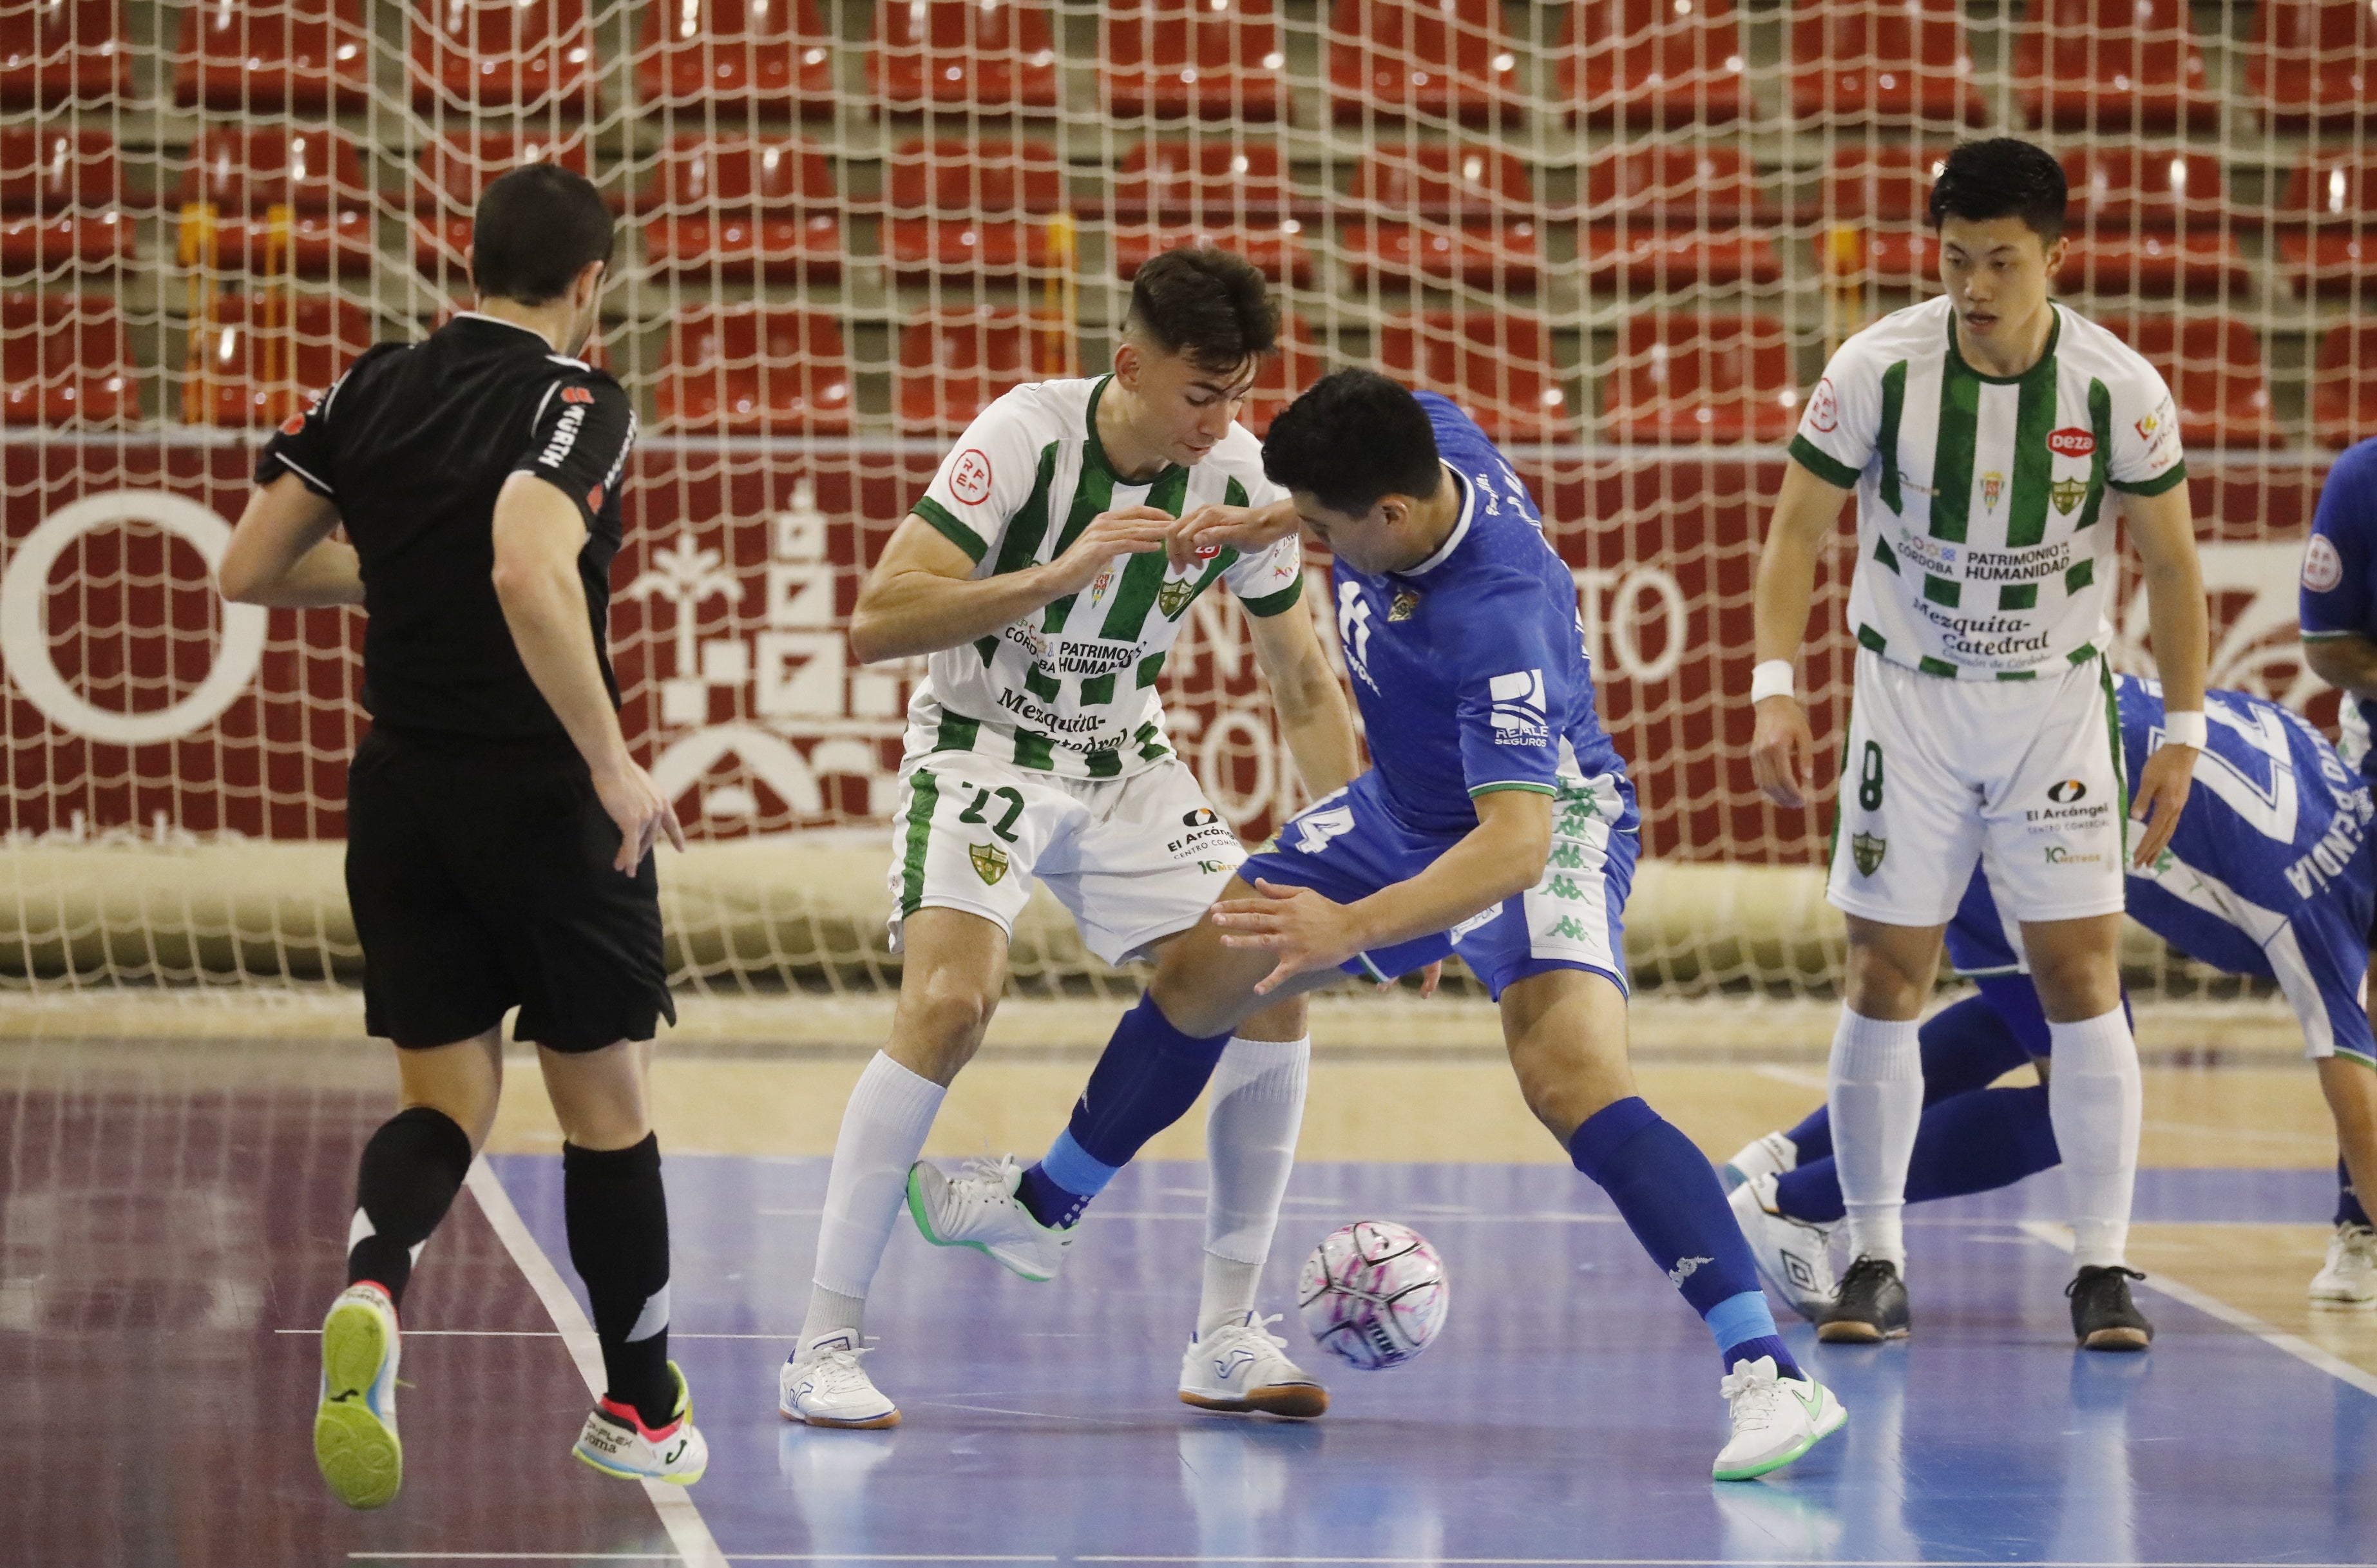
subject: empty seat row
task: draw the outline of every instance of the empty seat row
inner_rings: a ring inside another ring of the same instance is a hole
[[[2010,64],[2025,112],[2035,126],[2213,126],[2220,106],[2183,0],[2027,0]],[[1735,121],[1747,114],[1746,57],[1732,0],[1575,0],[1558,52],[1558,90],[1570,119],[1635,126]],[[1337,120],[1404,114],[1477,124],[1517,117],[1524,106],[1518,51],[1503,29],[1500,0],[1332,0],[1327,18],[1327,86]],[[1803,118],[1865,117],[1977,123],[1983,111],[1957,0],[1798,0],[1789,41],[1793,110]],[[642,103],[777,116],[830,117],[834,108],[833,40],[812,0],[674,0],[643,7],[634,74]],[[1139,0],[1103,14],[1099,58],[1102,102],[1109,114],[1260,121],[1287,117],[1286,55],[1272,0]],[[208,0],[184,6],[175,59],[176,101],[221,110],[357,107],[368,92],[371,42],[357,0],[287,0],[262,6]],[[1053,111],[1058,104],[1058,65],[1048,8],[997,0],[880,0],[866,67],[870,95],[890,111],[985,108]],[[413,13],[408,70],[415,106],[592,108],[601,74],[586,0],[440,0]],[[2287,129],[2377,115],[2377,21],[2365,0],[2261,0],[2248,53],[2248,86],[2275,123]],[[115,0],[54,0],[0,10],[0,105],[127,97],[131,56]]]

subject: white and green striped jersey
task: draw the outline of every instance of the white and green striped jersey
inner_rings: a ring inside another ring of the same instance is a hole
[[[1252,616],[1274,616],[1298,604],[1302,581],[1300,539],[1291,536],[1255,557],[1225,548],[1177,571],[1164,551],[1117,557],[1083,592],[1058,599],[975,642],[934,653],[909,706],[905,749],[910,758],[938,750],[972,750],[1070,777],[1128,776],[1172,755],[1155,685],[1190,603],[1219,578]],[[1263,475],[1259,440],[1237,425],[1196,466],[1170,467],[1145,483],[1127,482],[1111,472],[1096,434],[1094,412],[1110,377],[1026,384],[999,396],[969,427],[913,510],[975,560],[975,579],[1023,569],[1057,558],[1104,511],[1141,504],[1174,514],[1200,504],[1266,505],[1286,494]]]
[[[2021,377],[1989,377],[1968,366],[1955,345],[1953,306],[1944,296],[1893,313],[1848,340],[1832,358],[1790,447],[1791,456],[1822,480],[1857,491],[1857,555],[1847,614],[1859,642],[1890,661],[1938,676],[1964,679],[2023,679],[2102,652],[2112,635],[2107,603],[2116,577],[2115,530],[2104,513],[2106,489],[2155,496],[2185,480],[2176,407],[2154,366],[2102,328],[2059,305],[2043,357]]]

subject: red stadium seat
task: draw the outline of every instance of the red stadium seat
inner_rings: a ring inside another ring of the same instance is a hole
[[[1109,207],[1117,276],[1129,279],[1157,251],[1185,245],[1215,245],[1247,257],[1273,280],[1307,284],[1312,277],[1312,257],[1301,240],[1302,221],[1296,215],[1278,148],[1273,144],[1217,139],[1199,142],[1150,142],[1134,148],[1124,157]]]
[[[1793,17],[1791,30],[1792,102],[1795,114],[1804,120],[1872,120],[1979,124],[1986,116],[1956,0],[1802,0]]]
[[[1539,282],[1542,257],[1537,212],[1527,166],[1516,154],[1486,145],[1414,144],[1376,150],[1356,171],[1348,200],[1361,218],[1340,227],[1356,286],[1365,286],[1374,275],[1387,287],[1406,287],[1415,281],[1457,281],[1513,292],[1533,292]]]
[[[74,266],[97,266],[132,258],[136,237],[135,215],[122,209],[121,166],[112,137],[105,131],[25,127],[0,128],[0,270],[19,273]]]
[[[946,138],[912,141],[900,148],[891,161],[884,250],[895,272],[910,274],[1015,274],[1023,269],[1045,269],[1057,264],[1048,219],[1065,209],[1064,174],[1052,150],[1041,143]]]
[[[2318,440],[2327,447],[2340,449],[2377,435],[2377,322],[2372,320],[2339,325],[2329,331],[2320,344],[2312,377],[2312,411]]]
[[[178,197],[183,206],[180,243],[182,264],[317,277],[338,272],[353,279],[369,275],[374,242],[369,190],[355,147],[336,130],[217,127],[204,131],[194,146]],[[289,208],[290,229],[285,235],[275,235],[270,212],[274,207]]]
[[[2168,152],[2101,145],[2067,154],[2062,160],[2072,194],[2066,226],[2072,244],[2055,281],[2060,290],[2161,295],[2241,292],[2251,285],[2250,271],[2233,233],[2223,230],[2224,215],[2233,226],[2240,215],[2225,212],[2222,164],[2215,153]]]
[[[2291,173],[2277,215],[2277,255],[2296,293],[2314,293],[2322,296],[2377,296],[2377,154],[2317,153]]]
[[[138,417],[139,380],[125,326],[109,298],[11,292],[0,296],[0,419],[12,425],[102,425]]]
[[[1074,329],[1066,322],[1032,318],[1014,306],[993,306],[976,310],[930,314],[905,326],[900,337],[895,415],[902,432],[951,436],[961,433],[990,402],[1011,388],[1060,371],[1061,357]]]
[[[1580,0],[1569,8],[1569,33],[1558,66],[1560,95],[1571,104],[1571,117],[1587,124],[1652,126],[1733,122],[1750,112],[1750,98],[1744,77],[1745,53],[1731,0]]]
[[[1494,439],[1524,442],[1558,441],[1574,434],[1574,413],[1552,354],[1549,332],[1543,318],[1527,313],[1479,309],[1471,312],[1434,310],[1387,318],[1378,330],[1376,357],[1383,371],[1409,384],[1437,390],[1451,398]]]
[[[1659,289],[1775,281],[1782,274],[1774,238],[1751,226],[1771,214],[1761,198],[1757,174],[1738,148],[1639,147],[1589,160],[1584,169],[1583,224],[1578,234],[1579,258],[1589,286],[1597,288]]]
[[[2012,70],[2017,95],[2031,123],[2061,129],[2168,131],[2180,126],[2210,131],[2218,126],[2219,102],[2192,31],[2186,0],[2030,0],[2014,42]]]
[[[584,0],[433,0],[413,11],[411,65],[414,107],[427,113],[442,104],[450,112],[501,107],[585,112],[593,106],[598,68]]]
[[[423,271],[461,270],[471,241],[474,210],[486,185],[504,173],[528,163],[550,161],[581,175],[590,171],[584,131],[574,130],[559,140],[541,135],[514,136],[508,133],[458,133],[428,141],[418,154],[412,189],[414,261]]]
[[[2251,327],[2242,321],[2204,317],[2182,320],[2170,316],[2107,314],[2091,317],[2149,361],[2168,383],[2179,410],[2183,445],[2192,448],[2285,446],[2285,437],[2273,421],[2271,401],[2260,342]]]
[[[1845,283],[1869,281],[1885,286],[1923,288],[1936,283],[1938,273],[1937,241],[1927,217],[1928,192],[1947,153],[1910,147],[1854,145],[1836,149],[1826,169],[1821,209],[1802,216],[1806,221],[1831,223],[1846,243],[1847,254],[1840,258],[1836,280]],[[1823,255],[1824,238],[1819,235],[1819,255]]]
[[[1279,352],[1262,360],[1250,395],[1238,421],[1258,436],[1266,433],[1272,421],[1296,397],[1326,371],[1311,328],[1301,317],[1284,313]]]
[[[2322,126],[2341,131],[2354,124],[2377,120],[2377,19],[2366,0],[2261,0],[2247,66],[2248,90],[2262,102],[2263,111],[2274,128],[2299,134]]]
[[[1058,101],[1057,65],[1049,14],[1042,6],[1007,0],[878,0],[876,41],[866,58],[868,84],[881,112],[899,114],[973,109],[1055,111]]]
[[[1788,439],[1799,417],[1799,401],[1782,324],[1768,316],[1677,314],[1635,317],[1625,325],[1618,366],[1607,383],[1603,423],[1609,439],[1632,444],[1778,444]]]
[[[838,192],[824,151],[802,140],[729,138],[713,141],[697,135],[678,137],[664,156],[638,204],[639,212],[652,217],[644,229],[646,258],[656,271],[707,274],[725,280],[831,281],[841,274],[844,254]]]
[[[694,306],[673,319],[656,398],[659,421],[663,428],[770,434],[842,435],[852,425],[853,379],[841,328],[833,317],[818,311],[777,305]]]
[[[1473,126],[1516,121],[1522,116],[1523,85],[1517,56],[1504,34],[1499,0],[1334,0],[1328,18],[1328,88],[1336,122],[1359,123],[1372,115],[1455,120]]]
[[[119,0],[52,0],[30,4],[20,2],[0,6],[0,107],[55,106],[69,103],[96,104],[132,98],[131,46],[125,39]]]
[[[638,51],[637,88],[643,105],[697,112],[712,107],[721,116],[831,118],[836,100],[832,35],[811,0],[669,0],[648,6]]]
[[[368,95],[370,42],[356,0],[266,0],[262,3],[233,4],[232,0],[197,0],[183,10],[175,80],[175,102],[216,110],[244,112],[350,110],[362,109]]]
[[[1188,118],[1238,122],[1276,121],[1289,117],[1284,46],[1271,0],[1136,0],[1103,12],[1099,78],[1107,114],[1119,117]]]
[[[182,392],[183,421],[187,424],[240,426],[277,424],[303,409],[308,397],[329,385],[373,341],[372,317],[360,304],[317,295],[293,296],[275,290],[263,293],[219,295],[193,333]]]

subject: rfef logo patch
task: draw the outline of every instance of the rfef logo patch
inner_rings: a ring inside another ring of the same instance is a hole
[[[301,413],[292,415],[280,425],[280,432],[284,435],[293,437],[301,433],[305,429],[306,416]]]
[[[2331,539],[2325,534],[2313,534],[2304,555],[2300,581],[2304,588],[2315,593],[2334,591],[2342,581],[2343,563]]]
[[[568,387],[562,389],[560,396],[564,403],[578,404],[591,404],[593,401],[593,394],[591,389],[580,387]]]
[[[590,511],[597,512],[601,510],[604,497],[604,487],[598,485],[589,490],[586,499],[587,508]]]
[[[982,450],[970,449],[960,453],[952,461],[950,475],[951,493],[961,502],[969,506],[979,506],[989,498],[992,489],[993,477],[990,461]]]
[[[2051,433],[2048,439],[2049,449],[2054,455],[2072,458],[2084,458],[2092,456],[2096,449],[2096,438],[2090,431],[2074,426],[2061,428]]]
[[[1829,377],[1821,379],[1810,399],[1807,417],[1810,427],[1818,432],[1829,433],[1836,429],[1838,416],[1837,395]]]

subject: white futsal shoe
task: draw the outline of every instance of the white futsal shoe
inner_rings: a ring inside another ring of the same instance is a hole
[[[1023,1204],[1018,1193],[1023,1169],[1009,1155],[997,1160],[974,1159],[954,1179],[924,1160],[911,1166],[906,1189],[908,1208],[924,1239],[937,1246],[969,1246],[984,1252],[1027,1281],[1046,1282],[1055,1278],[1075,1234],[1071,1227],[1044,1226]]]
[[[382,1507],[395,1497],[402,1482],[402,1455],[397,1430],[394,1398],[401,1345],[396,1311],[387,1293],[377,1285],[362,1281],[341,1291],[326,1314],[321,1337],[322,1373],[314,1438],[317,1466],[335,1496],[351,1508],[368,1509]]]
[[[1278,1314],[1266,1318],[1252,1311],[1190,1338],[1184,1357],[1178,1395],[1183,1403],[1206,1410],[1229,1413],[1260,1412],[1287,1418],[1310,1418],[1325,1414],[1329,1401],[1325,1388],[1285,1356],[1286,1340],[1270,1333],[1267,1324],[1280,1321]]]
[[[1728,1202],[1762,1276],[1802,1316],[1815,1322],[1834,1305],[1839,1284],[1830,1259],[1831,1226],[1798,1220],[1781,1213],[1776,1205],[1777,1177],[1763,1172],[1735,1190]]]
[[[860,1360],[867,1353],[848,1331],[837,1331],[813,1338],[790,1357],[780,1371],[780,1414],[787,1419],[829,1428],[879,1430],[897,1426],[901,1419],[896,1405],[876,1388]]]
[[[673,1360],[667,1364],[676,1390],[671,1420],[659,1430],[647,1427],[634,1407],[604,1397],[590,1414],[572,1452],[582,1462],[605,1474],[623,1478],[662,1481],[687,1487],[699,1480],[706,1470],[708,1453],[706,1441],[692,1422],[689,1389],[680,1370]]]
[[[1797,1145],[1781,1131],[1767,1133],[1747,1144],[1720,1167],[1720,1179],[1729,1192],[1762,1175],[1779,1175],[1796,1168],[1798,1159]]]
[[[1713,1478],[1723,1481],[1749,1480],[1790,1464],[1845,1423],[1845,1410],[1829,1390],[1810,1380],[1780,1378],[1773,1357],[1763,1357],[1738,1364],[1721,1380],[1720,1392],[1728,1402],[1732,1434],[1713,1466]]]
[[[2366,1225],[2338,1224],[2330,1240],[2323,1266],[2308,1287],[2311,1306],[2332,1310],[2360,1310],[2377,1308],[2377,1232]]]

